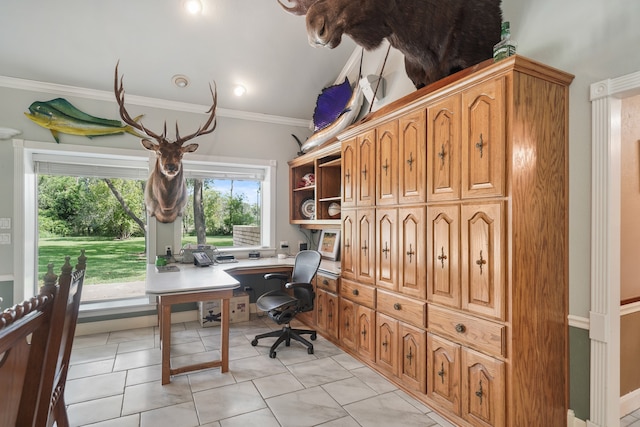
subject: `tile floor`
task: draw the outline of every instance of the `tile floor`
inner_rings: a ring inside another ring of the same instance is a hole
[[[293,342],[289,348],[281,345],[274,360],[269,358],[268,351],[273,338],[262,339],[256,348],[249,343],[256,334],[280,327],[269,319],[264,317],[230,325],[230,371],[222,375],[218,368],[174,376],[170,384],[161,386],[161,359],[157,327],[153,327],[76,337],[72,354],[65,396],[71,426],[119,427],[142,426],[165,427],[300,426],[352,427],[434,426],[450,427],[454,426],[363,364],[320,336],[314,343],[315,353],[311,356],[299,343]],[[172,325],[172,366],[219,357],[219,327],[202,328],[197,321]]]

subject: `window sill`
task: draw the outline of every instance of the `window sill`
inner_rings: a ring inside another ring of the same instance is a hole
[[[151,302],[149,297],[144,296],[133,298],[82,303],[79,309],[79,318],[82,319],[105,316],[124,314],[139,313],[151,311],[155,311],[157,306],[156,302]]]

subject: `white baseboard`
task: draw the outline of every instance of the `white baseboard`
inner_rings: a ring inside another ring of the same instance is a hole
[[[125,318],[102,321],[79,323],[76,328],[76,336],[88,335],[115,331],[141,328],[146,327],[157,326],[157,315],[150,315],[148,316],[140,316],[129,318]],[[197,321],[199,315],[197,310],[171,313],[171,319],[172,323],[177,323]]]
[[[570,409],[568,412],[567,417],[567,427],[586,427],[587,423],[586,422],[575,417],[575,415],[574,411]]]
[[[621,417],[629,414],[639,409],[640,407],[640,389],[637,389],[621,397],[620,402],[620,411]]]

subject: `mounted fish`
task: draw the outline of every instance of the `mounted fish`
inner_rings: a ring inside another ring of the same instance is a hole
[[[358,84],[352,89],[347,77],[343,83],[331,86],[322,90],[316,101],[316,106],[313,119],[314,125],[314,133],[300,146],[302,154],[318,146],[334,137],[341,131],[353,123],[359,114],[363,99],[363,92]]]
[[[41,126],[50,130],[56,142],[59,143],[59,133],[83,136],[90,138],[102,136],[122,134],[126,132],[138,137],[143,137],[136,132],[132,126],[124,125],[118,120],[113,120],[96,117],[85,113],[79,110],[64,98],[57,98],[52,100],[44,102],[37,101],[32,103],[29,107],[29,113],[23,113],[32,121]],[[135,122],[139,120],[141,116],[135,118]]]

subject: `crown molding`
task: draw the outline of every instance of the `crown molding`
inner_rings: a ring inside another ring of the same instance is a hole
[[[30,80],[4,76],[0,76],[0,87],[38,92],[47,92],[62,96],[71,96],[109,102],[114,102],[114,96],[112,92]],[[309,120],[286,117],[221,108],[216,108],[216,116],[236,119],[308,128],[310,124]],[[133,95],[127,94],[127,104],[192,113],[201,114],[209,109],[211,105],[201,105]]]

